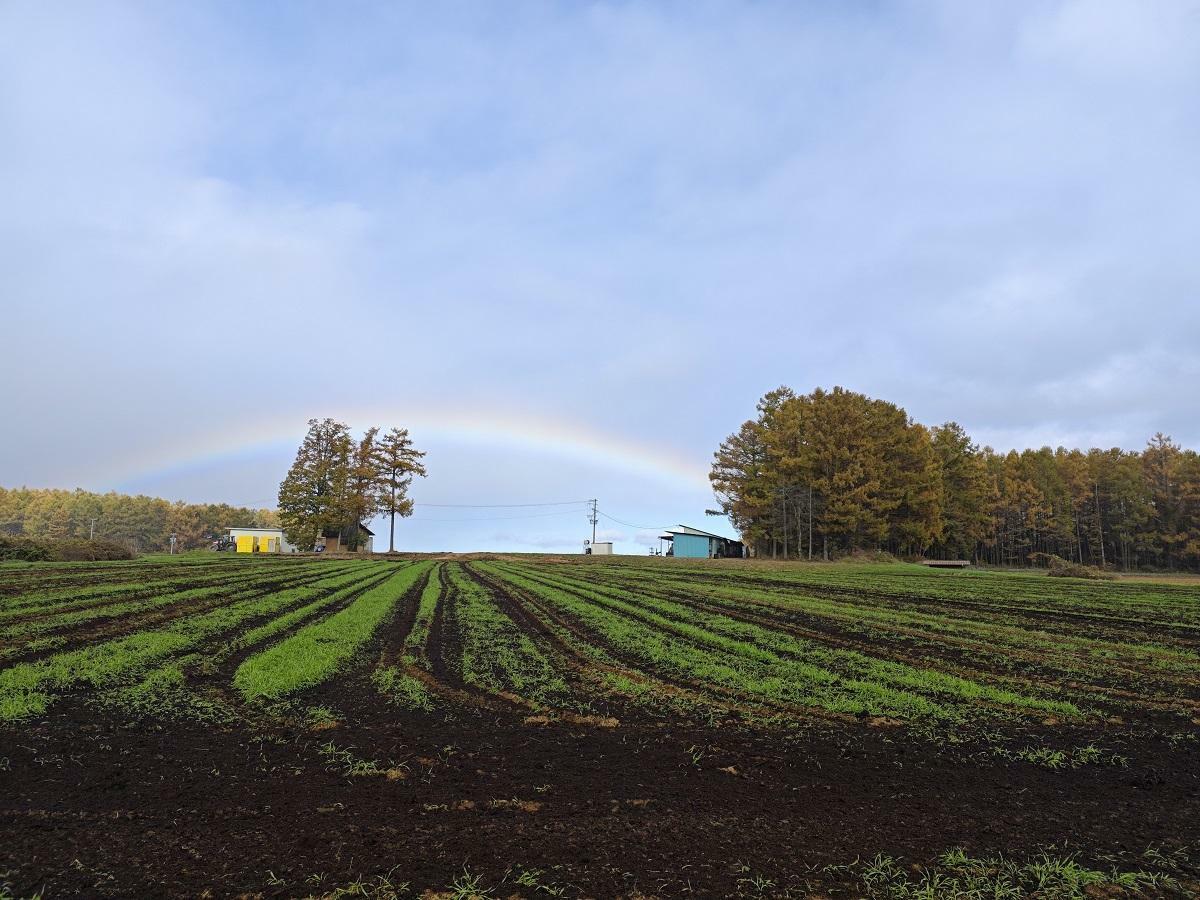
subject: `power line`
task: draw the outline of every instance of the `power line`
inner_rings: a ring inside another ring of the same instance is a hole
[[[438,518],[412,517],[407,521],[424,522],[479,522],[522,519],[540,518],[570,515],[574,515],[579,511],[573,510],[555,512],[526,514],[510,516],[495,516],[452,518]]]
[[[669,526],[647,526],[637,525],[620,520],[600,510],[598,514],[618,524],[631,528],[650,531],[660,531]]]
[[[563,501],[543,503],[492,504],[454,504],[432,503],[415,503],[414,507],[461,508],[479,508],[483,509],[504,508],[520,508],[577,505],[590,504],[592,500],[579,500],[577,501]]]

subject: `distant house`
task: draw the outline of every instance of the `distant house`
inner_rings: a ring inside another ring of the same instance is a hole
[[[671,544],[665,555],[680,558],[741,558],[745,556],[745,548],[741,542],[719,535],[707,532],[687,526],[681,525],[676,528],[669,529],[659,538]]]
[[[299,549],[287,541],[282,528],[233,527],[227,529],[229,538],[237,553],[296,553]]]
[[[320,540],[325,552],[352,552],[342,544],[340,529],[325,529]],[[373,541],[374,533],[362,523],[358,523],[359,537],[357,550],[353,552],[368,554],[373,553]]]

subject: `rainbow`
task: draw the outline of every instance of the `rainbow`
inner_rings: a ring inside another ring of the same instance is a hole
[[[508,413],[367,407],[338,409],[330,414],[357,429],[368,424],[380,424],[384,429],[397,425],[408,428],[418,447],[427,439],[490,447],[499,446],[547,454],[652,479],[685,490],[709,490],[708,471],[700,460],[669,449],[600,432],[575,422]],[[105,480],[116,483],[185,473],[190,470],[216,466],[263,454],[284,451],[291,455],[304,435],[308,415],[279,413],[238,421],[220,431],[183,435],[124,457]]]

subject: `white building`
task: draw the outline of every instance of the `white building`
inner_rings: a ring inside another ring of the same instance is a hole
[[[614,555],[613,546],[613,542],[596,542],[590,545],[591,553],[594,555]]]
[[[287,541],[281,528],[233,527],[227,529],[229,537],[238,553],[296,553],[299,549]]]

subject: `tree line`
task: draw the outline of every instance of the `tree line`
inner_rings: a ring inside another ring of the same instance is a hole
[[[278,527],[278,520],[273,510],[237,507],[226,504],[193,504],[140,495],[133,496],[114,492],[102,494],[76,490],[15,488],[0,488],[0,533],[38,539],[62,540],[95,538],[115,541],[137,551],[169,550],[171,533],[177,536],[177,549],[206,548],[230,526]]]
[[[763,396],[756,416],[718,446],[709,476],[721,508],[758,556],[824,558],[856,551],[882,550],[906,557],[961,558],[997,565],[1027,565],[1055,556],[1085,565],[1131,569],[1200,569],[1200,455],[1157,433],[1140,453],[1121,449],[1029,449],[1004,453],[976,445],[961,426],[953,422],[930,428],[913,421],[900,406],[837,387],[800,396],[784,386]]]
[[[415,449],[406,429],[393,428],[381,436],[379,427],[371,427],[359,438],[354,438],[346,424],[328,418],[308,420],[309,429],[298,450],[296,458],[278,492],[279,519],[288,540],[303,550],[313,547],[319,536],[340,535],[341,546],[353,552],[359,548],[359,525],[382,513],[390,518],[389,552],[394,551],[395,517],[412,515],[413,503],[407,493],[414,477],[427,475],[421,460],[425,454]]]

